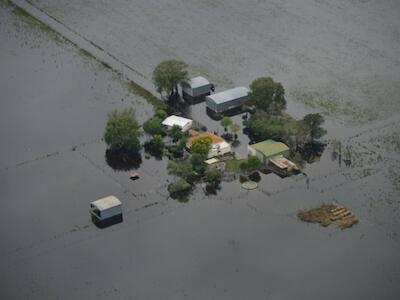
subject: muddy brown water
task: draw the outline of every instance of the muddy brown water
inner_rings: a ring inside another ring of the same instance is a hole
[[[134,104],[140,123],[152,114],[152,109],[144,100],[129,93],[112,72],[89,59],[81,57],[74,47],[64,43],[58,44],[45,33],[26,25],[6,7],[0,4],[0,88],[1,92],[0,113],[0,234],[0,270],[3,275],[0,284],[0,299],[317,299],[322,295],[328,299],[346,298],[363,299],[398,299],[400,292],[400,232],[399,189],[398,182],[400,158],[396,140],[400,120],[396,117],[360,127],[347,128],[339,122],[330,121],[326,124],[331,137],[340,136],[344,144],[353,146],[352,167],[339,166],[328,147],[319,161],[305,167],[309,179],[309,188],[303,175],[282,179],[273,174],[262,175],[258,191],[242,190],[238,181],[224,182],[217,195],[205,197],[201,186],[197,187],[188,203],[179,203],[167,197],[167,184],[175,179],[166,173],[167,160],[142,159],[139,181],[130,181],[128,171],[116,171],[107,164],[105,153],[106,148],[101,139],[107,112]],[[323,201],[338,201],[356,213],[361,221],[354,228],[344,231],[301,223],[295,216],[298,209]],[[88,212],[89,202],[109,194],[118,196],[124,204],[124,222],[102,230],[92,226]],[[203,103],[192,107],[192,115],[213,130],[221,131],[219,124],[205,116]],[[244,137],[239,135],[242,145],[247,145]],[[234,122],[241,121],[238,115]],[[290,103],[289,110],[295,110]]]

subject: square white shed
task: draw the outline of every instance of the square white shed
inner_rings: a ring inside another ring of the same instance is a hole
[[[101,221],[114,217],[118,216],[122,216],[122,204],[120,200],[114,196],[107,196],[109,197],[102,198],[97,200],[90,203],[90,211],[92,216],[99,221]]]
[[[192,126],[193,125],[193,121],[191,119],[183,118],[185,117],[181,117],[174,115],[172,115],[168,117],[162,122],[162,125],[166,126],[169,130],[170,129],[174,126],[176,126],[180,127],[183,132],[185,132],[189,130]]]

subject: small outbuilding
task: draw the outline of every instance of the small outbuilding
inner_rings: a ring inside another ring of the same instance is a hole
[[[102,198],[97,200],[90,203],[90,211],[92,218],[95,222],[99,222],[114,218],[122,217],[122,204],[120,200],[114,196],[107,196],[109,197]]]
[[[174,126],[176,126],[180,127],[183,132],[185,132],[189,130],[192,126],[193,125],[193,121],[191,119],[183,118],[185,117],[181,117],[174,115],[172,115],[168,117],[162,122],[162,125],[166,126],[169,130],[170,129]]]
[[[199,76],[189,80],[189,82],[185,84],[182,84],[182,95],[185,100],[189,100],[190,101],[203,97],[203,101],[205,96],[210,94],[211,91],[213,86],[206,78]]]
[[[230,89],[222,92],[207,96],[206,99],[206,106],[212,111],[216,113],[222,113],[232,109],[237,108],[243,105],[248,99],[248,94],[249,90],[245,87],[235,87],[237,88]]]
[[[286,144],[272,140],[267,140],[265,141],[250,145],[248,145],[248,154],[252,156],[256,156],[265,164],[266,164],[273,158],[279,156],[287,157],[289,154],[289,148]]]

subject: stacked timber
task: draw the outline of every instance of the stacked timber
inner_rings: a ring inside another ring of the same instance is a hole
[[[330,218],[332,222],[339,221],[339,226],[342,230],[346,228],[348,228],[352,226],[358,222],[358,220],[356,216],[346,208],[342,206],[338,205],[338,206],[331,210],[331,218]]]

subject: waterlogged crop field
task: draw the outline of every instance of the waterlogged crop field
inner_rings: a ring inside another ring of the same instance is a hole
[[[209,0],[167,0],[163,1],[147,0],[132,1],[128,0],[103,1],[91,0],[30,0],[36,5],[97,44],[116,55],[150,80],[153,67],[165,58],[178,58],[188,61],[194,74],[206,75],[221,88],[237,85],[247,85],[255,78],[268,74],[284,84],[292,101],[322,112],[338,120],[358,124],[397,114],[399,110],[400,78],[400,3],[395,0],[382,1],[314,0],[283,1],[279,0],[233,0],[229,1]]]
[[[168,198],[167,185],[175,179],[166,172],[167,160],[143,159],[139,167],[140,180],[130,181],[128,171],[118,170],[105,153],[106,147],[101,139],[108,111],[134,105],[139,123],[152,115],[153,109],[142,97],[135,95],[121,76],[47,27],[12,8],[6,0],[0,0],[0,138],[2,142],[0,153],[0,269],[3,275],[0,284],[0,299],[319,299],[398,299],[400,294],[400,160],[398,79],[399,11],[396,1],[174,1],[52,1],[36,0],[32,2],[135,69],[147,79],[146,88],[152,89],[151,73],[154,66],[165,57],[176,57],[189,61],[193,75],[204,74],[217,83],[219,88],[248,83],[257,76],[271,75],[284,84],[289,94],[288,110],[297,116],[316,110],[326,112],[329,144],[320,160],[305,167],[309,182],[303,174],[283,179],[273,174],[263,175],[256,191],[244,191],[238,181],[224,182],[216,195],[206,196],[199,185],[185,204]],[[296,216],[299,209],[323,203],[337,202],[358,215],[359,223],[348,230],[303,223]],[[90,201],[111,194],[118,196],[124,204],[124,222],[103,230],[96,229],[90,221],[88,211]],[[192,110],[194,117],[217,131],[219,124],[208,119],[201,104]],[[351,159],[351,166],[339,162],[337,152],[340,141],[344,159]],[[248,141],[240,134],[242,146]]]

